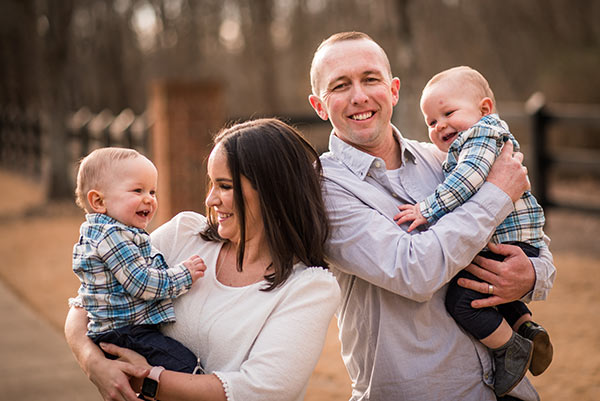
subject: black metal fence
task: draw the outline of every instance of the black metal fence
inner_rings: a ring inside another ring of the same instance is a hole
[[[40,178],[42,167],[42,122],[39,114],[31,111],[24,111],[10,107],[4,107],[0,109],[0,166],[11,170],[18,171],[27,175]]]
[[[96,115],[84,107],[66,117],[65,128],[67,135],[67,141],[63,152],[59,155],[49,155],[44,142],[49,139],[45,133],[45,120],[39,112],[24,111],[8,107],[0,109],[0,167],[37,179],[43,179],[43,170],[46,158],[53,157],[62,157],[67,158],[68,165],[75,166],[78,160],[95,148],[107,146],[116,146],[134,148],[145,154],[149,152],[150,134],[150,123],[145,114],[135,115],[131,109],[125,109],[116,116],[106,109]],[[64,179],[74,180],[74,171],[70,171],[70,175]]]

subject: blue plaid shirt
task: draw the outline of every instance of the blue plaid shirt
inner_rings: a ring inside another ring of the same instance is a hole
[[[483,117],[479,122],[472,127],[460,133],[457,139],[451,144],[445,161],[442,166],[445,177],[444,182],[437,187],[434,193],[419,203],[421,213],[430,223],[434,223],[447,213],[466,202],[483,184],[496,158],[499,154],[503,145],[503,138],[507,137],[513,142],[515,150],[519,151],[519,144],[509,131],[508,125],[495,114],[491,114]],[[545,246],[543,228],[545,220],[543,210],[529,190],[514,204],[514,209],[509,215],[497,228],[492,238],[494,243],[503,243],[511,241],[525,242],[538,248]]]
[[[152,250],[149,234],[144,230],[127,226],[104,214],[88,214],[80,229],[80,238],[73,251],[73,269],[81,283],[78,293],[78,298],[72,302],[86,308],[90,321],[87,334],[92,337],[117,328],[133,324],[156,324],[175,321],[175,317],[171,299],[187,291],[192,286],[191,273],[181,264],[169,269],[162,255]]]

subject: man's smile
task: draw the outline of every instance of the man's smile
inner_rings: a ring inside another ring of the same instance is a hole
[[[359,121],[365,120],[371,118],[374,114],[374,112],[372,111],[367,111],[369,112],[364,112],[351,115],[350,118],[354,120]]]

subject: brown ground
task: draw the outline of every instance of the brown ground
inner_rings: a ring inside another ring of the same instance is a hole
[[[600,217],[560,211],[549,211],[546,231],[553,239],[552,247],[558,272],[553,291],[547,301],[530,305],[538,320],[549,329],[555,348],[555,358],[548,371],[539,377],[531,378],[541,394],[542,400],[598,400],[600,392],[600,335],[598,319],[600,315],[600,240]],[[57,330],[61,330],[67,308],[67,298],[76,292],[78,282],[70,268],[71,249],[78,236],[78,228],[83,215],[69,203],[41,206],[42,193],[34,184],[0,170],[0,185],[3,189],[3,195],[0,199],[0,254],[3,260],[0,277],[21,299],[50,322]],[[336,326],[332,321],[325,349],[311,380],[306,401],[339,401],[348,399],[350,392],[349,381],[339,355]],[[582,197],[599,199],[600,187],[596,181],[577,182],[577,189],[584,188]],[[562,184],[557,193],[573,194],[574,183]]]

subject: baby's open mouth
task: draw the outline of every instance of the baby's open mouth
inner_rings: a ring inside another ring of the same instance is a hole
[[[138,214],[138,215],[146,217],[147,215],[148,217],[149,211],[140,211],[136,213]]]
[[[449,141],[449,140],[454,138],[456,136],[457,132],[453,132],[448,134],[442,137],[443,141]]]

